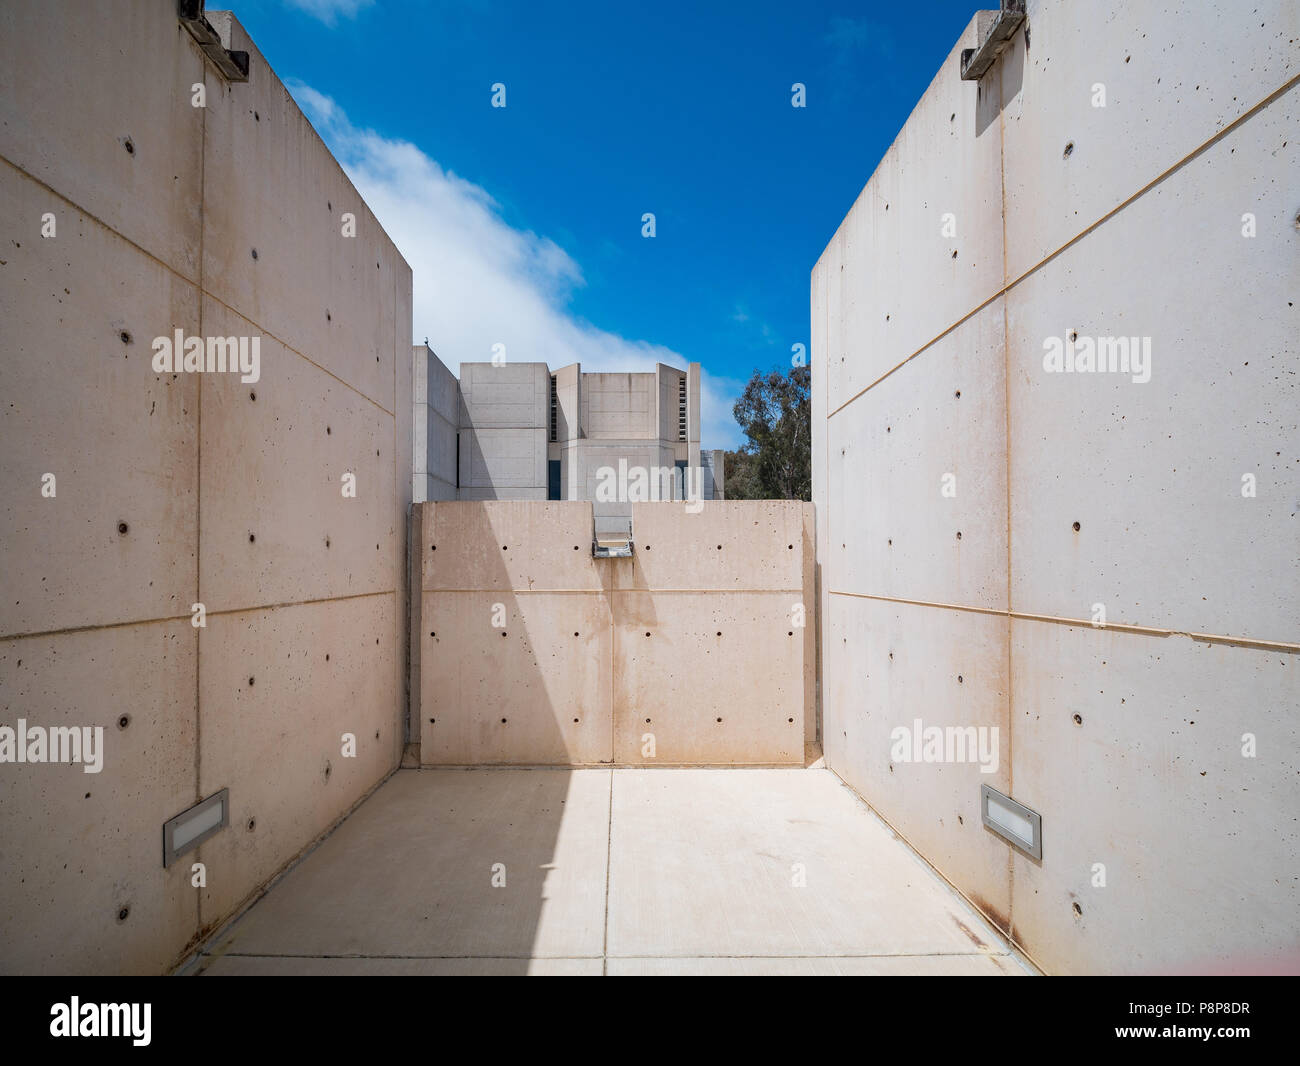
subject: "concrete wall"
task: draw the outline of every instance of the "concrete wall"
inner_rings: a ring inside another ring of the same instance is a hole
[[[544,363],[497,364],[487,363],[462,363],[460,378],[460,500],[479,500],[508,498],[545,500],[547,496],[547,445],[549,434],[549,371]]]
[[[413,436],[413,501],[456,499],[457,494],[457,440],[459,409],[459,385],[456,378],[427,345],[417,344],[412,351],[414,403]]]
[[[209,13],[234,48],[250,52],[249,82],[226,84],[178,22],[174,0],[58,6],[30,0],[0,9],[0,394],[0,567],[7,591],[0,609],[0,725],[75,725],[104,728],[103,771],[86,775],[80,766],[0,763],[0,968],[12,972],[161,972],[225,918],[396,766],[402,729],[405,521],[411,490],[411,271],[237,22]],[[232,374],[158,373],[151,366],[153,338],[186,335],[260,338],[260,381],[245,384]],[[162,823],[221,788],[230,788],[231,825],[164,871]],[[356,734],[356,758],[341,757],[341,733]],[[356,237],[342,237],[342,213],[356,214]],[[192,887],[192,862],[206,865],[206,887]],[[342,496],[343,474],[356,475],[356,498]],[[205,628],[190,625],[194,603],[206,606]],[[206,107],[192,107],[193,84],[205,86]],[[41,495],[44,474],[56,475],[54,496]],[[54,235],[42,237],[43,215],[54,215]]]
[[[1195,2],[1070,4],[1029,0],[1029,27],[978,85],[959,80],[960,49],[976,44],[969,26],[812,272],[814,485],[822,591],[824,736],[827,761],[914,846],[1050,972],[1250,969],[1300,947],[1296,809],[1300,809],[1300,603],[1297,599],[1297,400],[1295,339],[1300,155],[1299,8],[1282,0],[1253,5],[1249,15]],[[992,774],[971,763],[902,763],[891,750],[891,730],[925,724],[998,728],[1000,762]],[[1073,330],[1083,337],[1151,337],[1152,376],[1046,372],[1044,344]],[[987,782],[1043,814],[1043,860],[1016,852],[980,824],[980,785]],[[1243,498],[1243,474],[1255,475],[1257,495]],[[1257,737],[1257,755],[1242,757],[1246,733]],[[1243,236],[1243,214],[1254,216],[1256,236]],[[1104,604],[1106,627],[1090,624]]]
[[[632,509],[636,554],[628,559],[593,559],[591,503],[504,502],[423,504],[423,595],[419,635],[421,761],[427,765],[498,764],[590,765],[801,764],[813,709],[812,506],[790,501],[708,503],[696,514],[674,503],[635,504]],[[648,754],[646,734],[654,735],[654,755]]]
[[[659,434],[655,375],[641,373],[589,373],[583,375],[583,390],[581,399],[582,425],[586,437],[590,439],[657,439]]]

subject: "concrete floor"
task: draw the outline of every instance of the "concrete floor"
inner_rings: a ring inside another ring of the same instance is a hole
[[[824,769],[401,769],[186,968],[207,975],[282,974],[927,974],[1013,975],[1033,972],[989,925],[880,821],[835,775]]]

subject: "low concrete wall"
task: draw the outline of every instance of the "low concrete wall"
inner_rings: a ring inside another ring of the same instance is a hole
[[[411,495],[411,271],[239,24],[210,11],[232,47],[250,52],[249,82],[226,84],[178,21],[175,0],[65,5],[16,0],[0,9],[0,305],[5,345],[0,368],[0,563],[6,594],[0,608],[0,725],[77,725],[104,728],[103,770],[89,775],[80,766],[0,763],[0,970],[29,973],[160,973],[226,917],[397,765],[403,723],[406,511]],[[249,384],[228,373],[155,372],[152,339],[183,335],[259,338],[260,378]],[[162,823],[219,789],[229,788],[231,825],[164,871]],[[356,736],[356,757],[342,755],[342,733]],[[343,236],[343,213],[355,215],[356,237]],[[205,606],[204,627],[192,626],[192,604]],[[356,496],[343,495],[343,475],[356,475]],[[202,862],[207,883],[196,887],[191,863]]]
[[[815,730],[811,505],[784,501],[707,503],[695,514],[679,503],[632,504],[635,555],[625,559],[592,558],[592,504],[585,502],[499,502],[422,504],[423,599],[418,622],[421,761],[427,765],[498,764],[594,765],[800,764]]]
[[[823,708],[826,760],[912,844],[1051,972],[1256,969],[1300,950],[1296,812],[1300,807],[1300,608],[1297,603],[1295,314],[1300,100],[1300,9],[1285,0],[1255,4],[1246,18],[1198,2],[1073,4],[1029,0],[1028,27],[977,85],[959,80],[960,49],[977,43],[968,27],[812,272],[813,457],[823,632]],[[1048,373],[1044,345],[1068,334],[1151,338],[1151,380],[1115,373]],[[892,732],[922,725],[997,729],[997,767],[896,759]],[[1008,792],[1043,815],[1043,859],[1035,862],[981,826],[980,784]]]

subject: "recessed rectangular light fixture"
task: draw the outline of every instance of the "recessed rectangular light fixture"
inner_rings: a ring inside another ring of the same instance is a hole
[[[164,868],[168,867],[182,855],[191,850],[229,824],[228,789],[223,789],[166,822],[163,829]]]
[[[982,821],[984,825],[1035,859],[1042,859],[1041,820],[1040,814],[987,785],[981,785],[981,805]]]

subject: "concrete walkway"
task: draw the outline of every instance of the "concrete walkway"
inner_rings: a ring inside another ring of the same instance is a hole
[[[985,921],[900,841],[835,775],[824,769],[483,769],[401,770],[207,949],[188,970],[213,975],[272,974],[1022,974],[1032,972]]]

